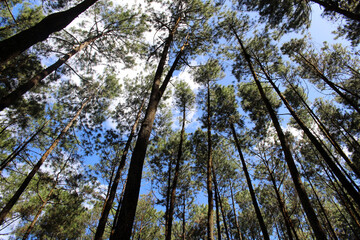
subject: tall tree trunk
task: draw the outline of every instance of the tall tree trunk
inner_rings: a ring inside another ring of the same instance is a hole
[[[214,190],[215,200],[216,218],[217,232],[218,236],[218,240],[222,240],[221,233],[220,216],[218,195],[218,191],[216,179],[215,170],[215,168],[213,164],[212,172],[213,176]]]
[[[35,87],[46,77],[56,70],[61,66],[69,59],[77,53],[102,36],[105,34],[101,34],[96,36],[95,36],[88,39],[83,42],[78,46],[74,48],[62,57],[60,58],[54,63],[45,69],[38,73],[26,82],[18,87],[8,95],[1,98],[0,101],[0,112],[4,109],[17,102],[21,97],[23,95],[34,87]]]
[[[210,96],[210,83],[208,80],[207,85],[207,134],[208,142],[207,163],[207,182],[208,204],[207,225],[207,239],[209,240],[213,240],[214,238],[214,217],[213,202],[212,179],[212,148],[211,127]]]
[[[233,123],[230,123],[230,126],[237,149],[240,156],[240,161],[241,159],[242,166],[246,179],[248,187],[257,218],[259,222],[261,230],[262,230],[263,236],[264,239],[269,240],[269,235],[263,218],[259,207],[257,201],[254,189],[253,188],[250,176],[248,172],[245,160],[237,137]]]
[[[220,206],[221,214],[223,219],[223,223],[225,228],[225,232],[227,240],[231,240],[228,227],[225,213],[223,206],[222,200],[221,199],[219,190],[217,185],[215,186],[217,191],[216,190],[217,194],[216,196],[217,198]]]
[[[34,176],[40,168],[41,166],[50,154],[53,151],[60,141],[62,139],[73,124],[74,122],[80,114],[86,105],[91,99],[94,96],[91,96],[85,101],[84,102],[74,116],[64,128],[52,144],[46,151],[27,176],[19,188],[13,196],[1,211],[0,214],[0,226],[4,221],[6,216],[12,208],[16,203]]]
[[[114,218],[111,231],[110,236],[110,237],[114,234],[117,224],[120,212],[122,200],[124,195],[126,184],[127,179],[124,184],[123,185],[123,186],[119,199],[117,208]]]
[[[168,233],[169,215],[169,207],[170,203],[171,185],[171,177],[172,169],[173,159],[170,159],[168,162],[168,176],[167,181],[166,198],[165,214],[164,219],[165,217],[165,239],[167,235],[168,237]]]
[[[168,223],[167,227],[168,229],[166,232],[165,239],[167,240],[171,240],[172,227],[173,215],[175,205],[176,189],[178,181],[178,179],[180,171],[180,164],[182,156],[182,150],[184,138],[185,131],[186,115],[186,108],[185,103],[182,110],[183,114],[182,125],[180,136],[180,139],[176,163],[174,176],[171,189],[170,203],[169,207],[168,218]]]
[[[56,176],[55,182],[54,182],[52,187],[45,200],[40,197],[42,202],[42,204],[38,210],[33,220],[29,226],[28,227],[22,239],[25,240],[26,240],[34,227],[43,210],[50,199],[50,198],[52,195],[54,190],[55,190],[59,180],[60,175],[63,170],[66,166],[70,158],[67,159],[67,160]]]
[[[185,213],[186,209],[186,192],[187,194],[186,190],[183,197],[184,198],[183,201],[183,206],[182,221],[182,240],[185,240],[186,238],[186,217]]]
[[[334,3],[329,2],[331,1],[315,0],[309,0],[316,3],[323,7],[326,11],[330,11],[335,12],[344,16],[355,21],[360,22],[360,14],[350,11],[347,10],[339,7],[338,4]]]
[[[279,96],[293,117],[309,139],[316,148],[323,158],[327,164],[337,177],[344,187],[360,208],[360,194],[348,180],[341,171],[318,140],[311,132],[297,115],[281,92],[272,80],[259,61],[258,62],[267,79]]]
[[[312,110],[290,82],[287,82],[296,94],[301,100],[301,101],[308,111],[314,120],[322,131],[326,137],[350,167],[358,177],[359,179],[360,177],[360,172],[359,170],[347,156],[343,151],[339,144],[336,141],[331,135],[329,131],[324,125],[321,121]]]
[[[314,193],[316,199],[320,207],[321,211],[322,211],[326,221],[329,227],[330,235],[334,238],[332,239],[337,239],[337,237],[333,227],[328,217],[327,211],[325,209],[316,191],[316,190],[310,180],[308,176],[306,174],[305,177],[310,185],[310,186]]]
[[[252,62],[249,55],[246,50],[241,40],[237,34],[235,30],[233,30],[236,37],[242,49],[245,58],[248,64],[252,74],[261,96],[267,109],[277,133],[284,153],[285,158],[297,192],[308,219],[317,239],[321,240],[327,238],[325,233],[321,225],[311,204],[308,196],[305,189],[293,158],[289,147],[275,112],[266,96],[261,84],[253,67]]]
[[[136,116],[136,118],[131,130],[130,134],[128,138],[124,149],[122,155],[115,177],[110,190],[109,196],[106,200],[103,211],[102,212],[95,235],[94,240],[98,240],[102,239],[103,234],[105,230],[106,224],[110,210],[111,210],[116,194],[117,189],[121,176],[121,174],[126,162],[127,154],[129,150],[138,124],[140,119],[143,108],[145,104],[145,97],[144,97],[138,112]]]
[[[0,63],[3,63],[15,57],[27,49],[35,44],[44,40],[51,34],[55,32],[60,31],[73,21],[76,17],[93,5],[97,0],[85,0],[79,4],[74,7],[62,12],[58,12],[50,15],[46,17],[41,21],[32,27],[17,34],[11,37],[0,42]]]
[[[0,174],[20,153],[27,145],[28,144],[37,136],[50,121],[51,120],[47,120],[33,135],[28,137],[22,145],[21,145],[4,160],[0,165]]]
[[[155,75],[150,96],[150,100],[146,112],[144,120],[141,126],[131,160],[123,200],[114,234],[109,238],[112,240],[128,240],[131,236],[131,231],[133,224],[138,201],[143,167],[146,151],[154,120],[157,108],[160,100],[173,73],[174,72],[181,57],[184,51],[185,45],[183,45],[160,88],[160,83],[163,71],[169,50],[171,44],[180,19],[179,17],[176,23],[169,35],[164,45],[164,48]]]
[[[242,235],[240,229],[239,223],[237,217],[236,211],[234,198],[232,186],[232,184],[230,181],[230,189],[232,204],[232,212],[233,210],[235,220],[236,228],[238,235],[239,239],[242,240]]]
[[[297,53],[306,64],[311,67],[320,78],[323,79],[326,84],[332,89],[343,99],[350,105],[360,114],[360,109],[357,103],[356,103],[349,98],[337,88],[337,86],[324,75],[318,68],[307,59],[300,53]]]
[[[280,210],[284,219],[285,224],[287,231],[289,239],[292,240],[293,238],[293,236],[291,230],[292,228],[295,236],[295,240],[299,240],[293,224],[286,208],[285,203],[281,196],[280,192],[276,184],[275,178],[272,169],[271,171],[267,161],[264,159],[262,159],[267,170],[274,189],[276,195],[277,201],[279,205]]]

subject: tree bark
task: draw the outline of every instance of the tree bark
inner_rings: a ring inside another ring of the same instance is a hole
[[[241,150],[240,144],[237,137],[233,123],[230,123],[230,126],[237,149],[240,156],[240,161],[241,159],[242,166],[246,179],[248,187],[257,218],[259,222],[261,230],[262,230],[263,236],[264,239],[269,240],[269,235],[263,218],[259,207],[257,201],[254,189],[253,188],[250,176],[247,169],[246,163]]]
[[[77,53],[102,36],[105,34],[101,34],[94,37],[92,37],[86,40],[59,59],[54,63],[34,76],[25,83],[17,87],[16,89],[6,96],[0,99],[0,112],[4,109],[17,102],[21,97],[23,95],[34,87],[35,87],[46,77],[56,70],[61,66],[69,59]]]
[[[289,147],[275,112],[266,96],[264,91],[253,67],[252,62],[249,55],[246,50],[241,40],[234,29],[233,30],[235,35],[241,47],[244,56],[248,64],[252,74],[261,96],[267,109],[277,133],[283,150],[286,162],[293,180],[294,185],[299,197],[310,224],[314,232],[317,239],[322,240],[327,238],[325,233],[321,225],[311,204],[301,179],[301,177],[297,169]]]
[[[171,188],[171,192],[169,209],[168,214],[168,222],[167,229],[165,237],[166,240],[171,240],[172,227],[173,215],[175,205],[176,189],[177,186],[180,169],[180,164],[182,156],[182,150],[184,138],[185,131],[186,115],[186,108],[185,103],[182,110],[183,114],[182,125],[180,136],[180,140],[177,157],[174,176]]]
[[[12,153],[0,164],[0,174],[20,153],[33,139],[37,136],[50,121],[51,120],[47,120],[31,137],[28,137],[28,139]]]
[[[79,4],[74,7],[62,12],[58,12],[50,15],[46,17],[41,21],[32,27],[17,34],[11,37],[0,42],[0,63],[3,63],[15,57],[27,49],[35,44],[44,40],[51,34],[55,32],[60,31],[73,21],[76,17],[93,5],[97,0],[85,0]]]
[[[136,116],[136,118],[131,130],[130,134],[128,138],[124,149],[122,155],[115,177],[110,190],[109,196],[106,200],[103,211],[99,220],[98,226],[94,237],[94,240],[101,240],[105,229],[108,216],[112,207],[113,202],[115,198],[117,189],[121,176],[121,174],[126,162],[127,154],[129,150],[138,124],[140,119],[143,108],[145,104],[145,97],[144,97],[138,112]]]
[[[176,23],[169,35],[164,45],[164,48],[155,75],[150,96],[150,100],[146,112],[144,120],[141,126],[131,160],[123,200],[114,234],[109,238],[112,240],[128,240],[131,236],[131,231],[135,216],[136,208],[138,201],[142,175],[142,171],[147,147],[153,124],[156,112],[159,102],[174,71],[184,51],[185,45],[183,45],[160,88],[160,83],[169,50],[180,19],[179,17]]]
[[[76,119],[80,114],[86,105],[91,99],[93,96],[87,99],[81,106],[74,116],[64,128],[52,144],[46,151],[27,176],[19,188],[13,196],[1,211],[0,214],[0,226],[4,221],[6,216],[12,208],[16,203],[34,176],[40,168],[41,166],[50,154],[53,151],[60,141],[62,139],[73,124]]]

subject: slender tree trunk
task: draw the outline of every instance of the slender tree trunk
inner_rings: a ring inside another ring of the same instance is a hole
[[[81,106],[74,116],[64,128],[58,136],[36,164],[31,171],[27,176],[19,188],[13,196],[1,211],[0,214],[0,226],[4,221],[6,216],[10,211],[12,208],[16,203],[34,176],[40,168],[41,166],[50,154],[53,151],[60,141],[62,139],[73,124],[74,122],[80,114],[86,105],[91,99],[93,96],[87,99]]]
[[[330,234],[332,235],[333,239],[337,239],[337,237],[333,227],[328,217],[327,211],[325,209],[323,205],[320,200],[319,196],[318,196],[314,187],[309,178],[305,175],[305,177],[310,185],[310,186],[312,189],[319,205],[321,210],[322,211],[326,221],[329,227]]]
[[[208,201],[208,205],[207,226],[207,239],[209,240],[213,240],[214,238],[214,217],[213,202],[212,179],[212,148],[211,129],[211,125],[210,98],[210,83],[208,80],[207,85],[207,132],[208,142],[207,163],[207,185]]]
[[[186,208],[186,195],[187,191],[185,191],[184,195],[183,206],[182,221],[182,240],[185,240],[186,238],[186,218],[185,214]]]
[[[45,122],[33,135],[28,137],[22,145],[21,145],[4,160],[0,165],[0,174],[20,153],[27,145],[28,144],[37,136],[50,121],[51,120],[49,120]]]
[[[214,190],[215,199],[216,217],[217,231],[218,235],[218,239],[220,240],[222,239],[221,234],[220,216],[218,195],[218,191],[216,179],[215,170],[214,166],[213,165],[212,172],[213,176]]]
[[[165,214],[164,219],[165,217],[165,239],[168,235],[168,231],[169,217],[169,207],[170,203],[171,185],[171,177],[172,169],[173,159],[170,159],[168,162],[168,177],[167,182],[166,199]]]
[[[301,100],[301,101],[308,111],[319,127],[327,138],[337,151],[342,157],[350,167],[356,175],[360,178],[360,172],[359,170],[352,162],[343,151],[340,146],[336,141],[331,135],[327,128],[324,125],[308,105],[290,82],[288,82],[288,83]]]
[[[28,227],[22,239],[25,240],[26,240],[34,227],[43,210],[50,199],[50,198],[52,195],[54,190],[55,190],[59,180],[60,175],[63,169],[65,169],[66,166],[68,161],[69,161],[69,157],[68,159],[60,170],[56,176],[55,182],[54,182],[52,187],[44,201],[40,196],[42,202],[43,202],[39,209],[38,210],[33,220],[29,226]]]
[[[50,15],[46,17],[41,21],[32,27],[17,34],[11,37],[0,42],[0,63],[3,63],[15,57],[27,49],[35,44],[44,40],[51,34],[55,32],[60,31],[73,21],[76,17],[93,5],[97,0],[85,0],[79,4],[74,7],[62,12],[58,12]]]
[[[110,235],[110,237],[114,234],[117,224],[120,212],[122,200],[124,195],[126,184],[126,180],[125,183],[124,182],[123,187],[120,195],[118,204],[116,212],[114,218],[112,227]]]
[[[223,219],[223,223],[225,228],[225,232],[227,240],[231,240],[228,227],[226,217],[224,207],[223,209],[223,204],[221,199],[219,190],[217,186],[216,187],[217,191],[217,195],[216,196],[218,200],[220,206],[221,214]]]
[[[355,201],[360,208],[360,194],[348,180],[341,171],[318,140],[311,132],[297,115],[281,92],[275,84],[262,66],[260,62],[258,62],[267,79],[279,96],[293,117],[304,132],[321,155],[327,164],[337,177],[344,187],[352,197]],[[355,170],[357,168],[354,166]]]
[[[272,170],[270,170],[268,163],[265,159],[262,159],[266,168],[268,172],[276,195],[277,201],[279,205],[280,210],[283,216],[289,239],[292,240],[293,240],[293,238],[291,230],[292,228],[294,231],[295,239],[298,240],[300,240],[299,239],[296,232],[290,217],[286,208],[284,200],[282,198],[278,188],[276,184],[275,178]]]
[[[126,162],[127,154],[129,150],[138,124],[140,119],[143,108],[145,104],[145,97],[144,97],[138,112],[134,123],[124,149],[122,155],[114,180],[110,190],[109,197],[106,199],[103,211],[102,212],[95,235],[94,240],[101,240],[105,230],[107,220],[115,198],[118,185],[121,178],[121,174]]]
[[[185,240],[186,238],[186,217],[185,213],[186,209],[186,190],[185,193],[183,197],[184,198],[183,201],[183,206],[182,221],[182,240]]]
[[[180,140],[177,157],[174,176],[171,189],[170,203],[169,207],[168,218],[168,223],[167,227],[168,229],[166,232],[165,239],[167,240],[171,240],[172,227],[173,215],[175,205],[176,191],[180,169],[180,164],[182,156],[182,150],[184,138],[185,131],[186,115],[186,108],[185,103],[182,110],[183,113],[182,126],[180,137]]]
[[[13,124],[14,124],[14,121],[8,124],[0,131],[0,135],[2,135],[7,128]]]
[[[230,181],[230,189],[232,204],[232,208],[234,215],[235,220],[236,228],[238,235],[239,239],[242,240],[242,235],[240,229],[239,223],[237,217],[236,211],[234,198],[232,186],[232,184]]]
[[[350,11],[340,8],[338,5],[329,1],[317,0],[309,0],[316,3],[323,7],[326,11],[330,11],[335,12],[344,16],[355,21],[360,22],[360,14]]]
[[[237,137],[233,123],[230,123],[230,126],[237,149],[239,153],[242,166],[246,179],[248,187],[257,218],[259,222],[261,230],[262,230],[263,236],[264,239],[269,240],[269,235],[263,218],[259,207],[257,201],[254,189],[253,188],[250,176],[247,169],[246,163],[241,150],[240,144]]]
[[[305,63],[311,67],[320,78],[324,80],[325,83],[332,89],[342,98],[350,105],[360,114],[360,110],[359,106],[338,89],[335,84],[326,77],[318,68],[307,59],[300,53],[298,53],[298,54]]]
[[[158,104],[175,69],[184,51],[185,43],[182,47],[160,88],[160,83],[163,71],[169,50],[171,44],[180,19],[179,18],[168,37],[164,45],[164,48],[155,75],[149,102],[146,112],[144,120],[141,126],[131,160],[128,175],[124,196],[117,223],[114,233],[110,238],[112,240],[128,240],[131,236],[131,231],[133,224],[138,201],[143,167],[146,151]]]
[[[46,77],[56,70],[61,66],[69,59],[77,53],[102,36],[105,34],[101,34],[94,37],[92,37],[86,40],[59,59],[54,63],[45,69],[38,73],[26,82],[18,87],[8,95],[1,98],[0,101],[0,111],[6,108],[15,103],[26,93],[34,87],[35,87]]]
[[[247,52],[241,40],[237,34],[235,30],[233,30],[236,37],[242,49],[245,58],[248,64],[253,76],[258,89],[271,118],[279,138],[289,170],[293,180],[294,184],[302,205],[306,213],[308,219],[317,239],[321,240],[327,238],[325,233],[321,226],[321,225],[311,204],[308,196],[305,189],[293,158],[289,147],[276,115],[276,114],[267,98],[259,80],[258,79],[254,69],[251,61],[250,56]]]

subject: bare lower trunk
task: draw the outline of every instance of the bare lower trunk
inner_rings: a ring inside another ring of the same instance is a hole
[[[166,232],[165,239],[167,240],[171,240],[172,226],[173,218],[173,214],[175,205],[176,191],[180,169],[180,164],[182,156],[182,150],[184,138],[185,131],[186,115],[186,108],[185,103],[182,110],[183,112],[182,127],[180,135],[180,141],[178,151],[177,159],[176,163],[174,176],[171,189],[170,203],[169,207],[168,218],[168,223],[167,227],[168,229]]]
[[[134,123],[124,149],[122,155],[114,180],[109,193],[109,197],[106,200],[104,205],[104,209],[99,220],[98,226],[95,235],[94,240],[101,240],[105,230],[107,220],[115,198],[117,189],[121,176],[122,171],[125,165],[128,151],[129,151],[132,140],[135,134],[136,129],[140,119],[143,108],[145,104],[145,96],[138,111],[138,112]]]
[[[242,240],[242,235],[240,229],[240,228],[237,217],[236,211],[234,198],[232,186],[232,184],[230,181],[230,189],[232,204],[232,210],[234,214],[235,220],[236,228],[238,235],[239,239]]]
[[[212,144],[211,134],[210,105],[210,84],[208,81],[207,86],[207,115],[208,113],[207,120],[208,127],[207,132],[208,140],[207,171],[207,184],[208,202],[208,206],[207,225],[207,239],[209,240],[213,240],[214,238],[214,218],[213,201],[212,180]]]
[[[230,123],[230,125],[235,143],[236,146],[239,153],[242,166],[246,179],[248,187],[257,218],[259,222],[261,230],[262,230],[263,236],[264,239],[269,240],[269,235],[263,218],[259,207],[257,201],[254,189],[253,188],[250,176],[248,172],[245,160],[243,156],[239,141],[238,140],[233,123]]]

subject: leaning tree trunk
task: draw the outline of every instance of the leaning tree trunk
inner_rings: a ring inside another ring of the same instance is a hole
[[[332,3],[330,1],[316,0],[309,0],[316,3],[323,7],[326,11],[330,11],[335,12],[344,16],[350,19],[355,21],[360,22],[360,14],[350,11],[347,10],[339,7],[338,4]]]
[[[52,187],[45,200],[40,197],[42,202],[42,203],[35,216],[33,220],[29,226],[28,227],[22,239],[22,240],[26,240],[34,227],[43,210],[50,199],[50,198],[52,195],[54,190],[55,190],[59,180],[60,175],[62,171],[66,166],[68,161],[69,161],[69,157],[67,160],[56,176],[55,182],[54,182]]]
[[[8,95],[1,98],[0,101],[0,112],[4,109],[17,102],[23,95],[34,87],[35,87],[46,77],[56,70],[61,66],[69,59],[77,53],[83,49],[96,40],[104,35],[104,33],[88,39],[83,42],[78,46],[74,48],[62,57],[60,58],[54,63],[45,69],[38,73],[26,82],[18,87]]]
[[[357,204],[360,208],[360,194],[348,180],[341,171],[318,140],[307,127],[292,108],[289,103],[275,84],[262,66],[260,62],[258,62],[267,79],[281,99],[293,117],[309,139],[316,148],[323,158],[331,170],[336,176],[347,191]]]
[[[321,79],[332,89],[343,99],[350,105],[360,114],[360,109],[357,103],[356,103],[337,88],[337,86],[324,75],[318,68],[307,59],[300,53],[298,53],[298,54],[305,63],[310,66]]]
[[[62,12],[58,12],[50,15],[46,17],[41,21],[32,27],[17,34],[11,37],[0,42],[0,63],[3,63],[15,57],[33,45],[46,39],[49,35],[53,33],[61,30],[69,24],[78,16],[87,9],[94,4],[98,0],[86,0],[72,8]]]
[[[242,240],[242,235],[240,229],[239,223],[237,217],[236,211],[234,198],[232,186],[232,185],[231,181],[229,185],[230,187],[231,198],[232,204],[232,210],[234,214],[236,228],[238,235],[239,239]]]
[[[180,164],[182,156],[182,150],[184,138],[185,131],[186,115],[186,107],[184,103],[183,110],[182,129],[181,129],[179,146],[178,150],[177,159],[176,163],[174,176],[171,188],[170,205],[169,203],[168,220],[167,229],[165,237],[166,240],[171,240],[172,226],[173,216],[175,204],[176,190],[180,169]]]
[[[29,136],[27,140],[21,145],[5,159],[0,165],[0,174],[20,153],[33,139],[37,136],[50,121],[51,120],[47,120],[31,137]]]
[[[114,181],[111,186],[110,192],[108,197],[106,200],[98,225],[94,238],[94,240],[98,240],[102,239],[103,234],[105,230],[106,224],[110,210],[111,210],[113,202],[115,198],[117,189],[121,176],[121,174],[126,162],[127,154],[129,150],[138,124],[140,119],[143,108],[145,104],[145,96],[138,111],[138,112],[134,123],[124,149],[122,155],[114,180]]]
[[[50,154],[53,151],[60,141],[62,139],[73,124],[74,122],[80,114],[86,105],[91,99],[93,97],[89,97],[81,106],[74,116],[64,128],[58,136],[36,164],[31,171],[27,176],[19,188],[13,196],[1,211],[0,214],[0,226],[4,221],[6,216],[10,211],[12,208],[16,203],[34,176],[40,168],[41,166]]]
[[[272,169],[271,171],[267,161],[268,160],[262,159],[263,162],[269,174],[270,179],[271,181],[276,195],[277,201],[279,205],[280,210],[284,219],[285,224],[287,231],[289,239],[289,240],[293,240],[291,229],[293,229],[296,240],[300,240],[299,239],[296,232],[290,217],[286,208],[285,203],[281,196],[280,192],[276,184],[275,178]]]
[[[209,240],[213,240],[214,238],[214,218],[213,201],[212,180],[212,144],[211,134],[210,103],[210,83],[208,80],[207,85],[207,132],[208,142],[207,163],[207,182],[208,204],[207,225],[207,239]]]
[[[172,31],[169,35],[164,45],[164,47],[158,67],[156,71],[151,92],[150,97],[144,120],[141,126],[130,163],[129,171],[122,204],[114,233],[110,238],[112,240],[116,239],[125,240],[131,239],[130,238],[139,196],[143,167],[145,156],[157,108],[161,98],[172,75],[175,70],[180,59],[184,51],[185,45],[183,45],[160,88],[160,83],[169,50],[171,44],[180,19],[179,17]]]
[[[257,201],[254,189],[253,188],[250,176],[248,172],[245,160],[237,137],[233,123],[230,123],[230,125],[233,136],[240,158],[242,165],[243,170],[245,175],[248,187],[257,218],[258,220],[263,234],[263,238],[269,240],[269,235],[263,218],[259,207]]]
[[[360,177],[360,172],[359,170],[350,159],[349,159],[340,146],[336,141],[331,135],[329,131],[305,101],[290,82],[287,82],[296,94],[301,100],[301,101],[308,111],[314,120],[322,131],[326,137],[350,167],[354,172],[357,176],[359,179]]]
[[[310,224],[314,232],[317,239],[321,240],[327,238],[325,233],[320,223],[312,206],[301,179],[301,177],[296,167],[296,165],[291,153],[290,148],[287,142],[275,112],[272,107],[270,102],[267,98],[260,82],[254,69],[250,56],[247,52],[241,40],[234,29],[232,29],[241,47],[244,56],[247,62],[259,91],[262,98],[270,116],[279,138],[284,154],[294,185],[299,197]]]

